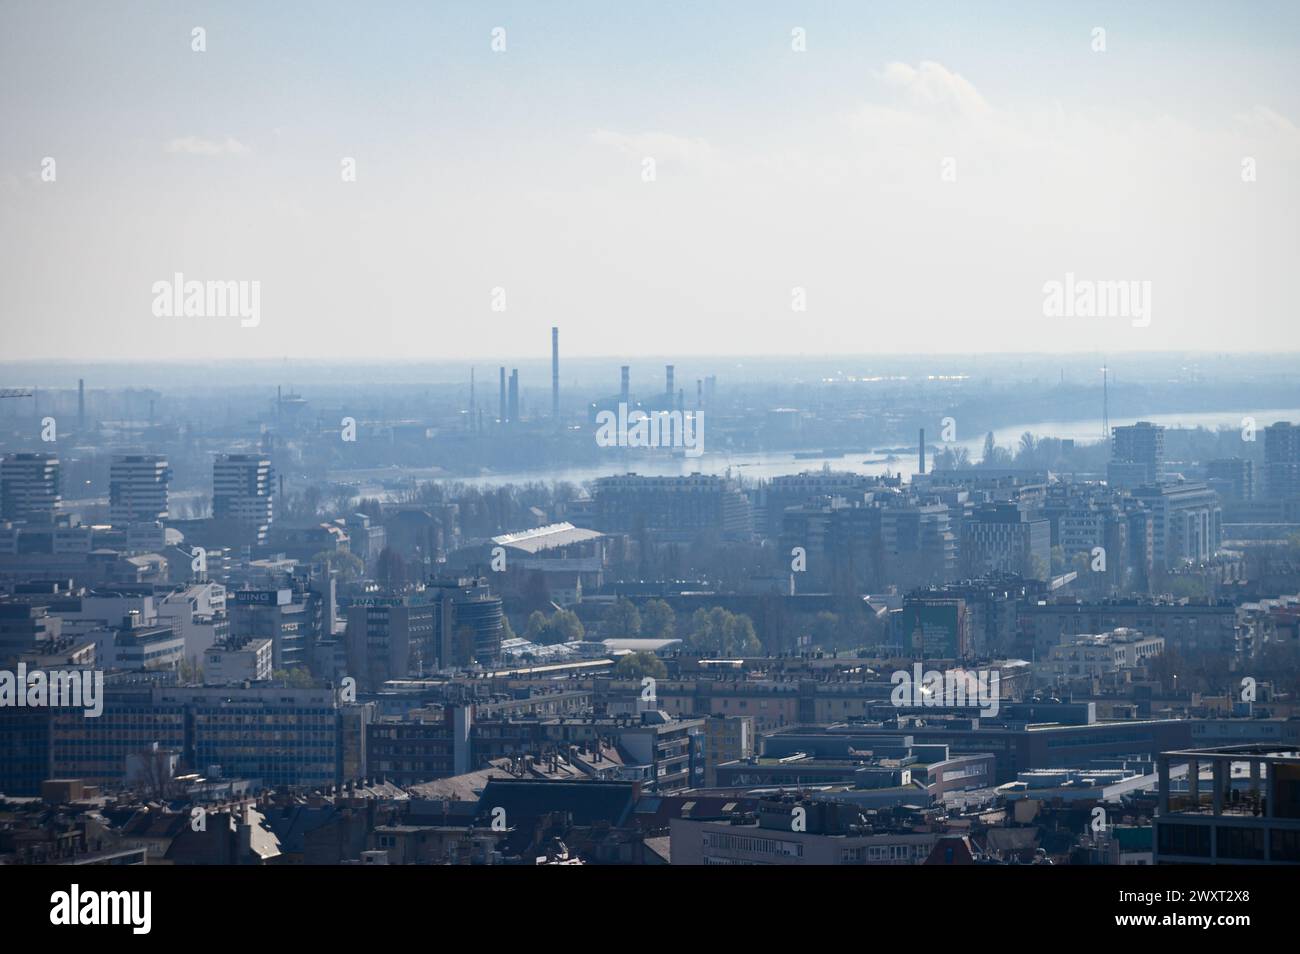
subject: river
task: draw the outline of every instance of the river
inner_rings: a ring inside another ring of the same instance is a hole
[[[383,471],[333,472],[330,479],[344,481],[361,479],[360,495],[386,499],[392,495],[374,481],[380,472],[386,481],[404,479],[456,479],[471,483],[494,485],[560,481],[580,483],[629,470],[648,476],[674,476],[694,473],[731,475],[754,480],[821,469],[825,464],[834,470],[878,476],[887,472],[910,478],[917,470],[917,455],[914,450],[887,461],[879,459],[888,455],[864,452],[828,457],[795,457],[793,453],[756,452],[731,454],[706,452],[700,458],[686,459],[679,456],[641,454],[629,460],[622,451],[612,450],[610,464],[541,471],[506,471],[474,477],[447,478],[432,468],[395,468]],[[1110,422],[1112,426],[1130,425],[1141,419],[1172,428],[1241,428],[1243,417],[1254,417],[1258,431],[1277,421],[1300,421],[1300,408],[1241,411],[1178,413],[1147,415],[1140,418],[1116,418]],[[1096,419],[1068,421],[1040,421],[995,428],[994,442],[1003,447],[1015,447],[1024,432],[1090,444],[1101,440],[1101,422]],[[959,430],[955,444],[966,448],[974,461],[982,456],[985,433],[962,435]],[[937,444],[938,422],[927,443]],[[703,446],[708,448],[707,429]]]

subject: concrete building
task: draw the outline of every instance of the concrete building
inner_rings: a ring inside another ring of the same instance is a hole
[[[346,519],[345,526],[349,539],[349,548],[351,552],[369,566],[375,561],[386,545],[386,531],[383,526],[373,521],[367,514],[350,514]]]
[[[171,620],[173,626],[183,638],[186,658],[192,663],[200,662],[206,649],[224,641],[229,634],[225,587],[221,583],[207,582],[185,585],[163,596],[156,604],[156,612],[160,620]]]
[[[754,755],[756,742],[753,716],[723,716],[711,715],[705,718],[702,732],[704,763],[702,767],[702,779],[695,783],[707,788],[718,785],[718,767],[723,764],[748,759]]]
[[[121,625],[110,628],[106,639],[96,643],[96,657],[104,668],[109,668],[140,671],[177,669],[185,657],[184,639],[167,620],[163,622],[144,622],[137,613],[127,616]]]
[[[50,611],[50,607],[38,599],[26,599],[0,598],[0,663],[9,664],[20,655],[45,651],[57,644],[62,634],[63,619]]]
[[[251,543],[261,544],[265,542],[273,517],[274,472],[269,458],[252,454],[222,454],[215,459],[213,474],[213,520],[218,523],[233,526]]]
[[[953,529],[949,506],[942,503],[924,503],[905,497],[888,497],[881,503],[880,526],[881,546],[885,565],[899,567],[901,581],[907,585],[950,580],[956,571],[958,541]]]
[[[365,729],[373,707],[362,705],[340,705],[333,688],[305,689],[276,686],[165,687],[142,685],[106,686],[103,715],[94,719],[84,719],[79,711],[51,710],[48,777],[80,778],[93,784],[111,787],[123,784],[129,762],[157,743],[158,748],[179,753],[182,766],[220,766],[226,777],[254,779],[263,785],[317,787],[337,785],[364,772]],[[352,749],[360,753],[360,764],[346,756]]]
[[[1125,670],[1130,670],[1163,653],[1164,639],[1158,636],[1148,636],[1132,630],[1118,629],[1108,633],[1096,634],[1080,634],[1067,637],[1061,644],[1052,647],[1047,657],[1041,664],[1041,676],[1048,681],[1060,683],[1068,681],[1101,679]]]
[[[1248,744],[1165,752],[1158,759],[1158,804],[1155,819],[1155,864],[1300,864],[1300,758],[1294,749],[1264,744]]]
[[[168,503],[168,487],[173,474],[166,458],[158,455],[114,455],[110,467],[109,493],[110,503],[110,521],[114,527],[127,528],[137,524],[152,524],[166,520],[169,516]]]
[[[784,525],[784,513],[788,508],[801,506],[822,498],[842,498],[849,502],[862,502],[865,496],[880,485],[880,478],[847,472],[831,472],[816,471],[774,477],[761,488],[759,499],[764,519],[761,528],[762,532],[769,537],[775,538],[781,535]]]
[[[233,645],[221,645],[208,648],[203,655],[203,684],[217,686],[268,680],[272,675],[272,640],[265,638],[251,638]]]
[[[594,744],[603,739],[613,742],[623,760],[615,775],[620,781],[641,781],[644,791],[663,794],[686,790],[694,785],[692,767],[703,758],[699,737],[704,729],[704,720],[697,718],[675,718],[660,710],[641,712],[638,718],[585,718],[549,720],[541,724],[545,740],[562,751],[570,744]]]
[[[432,595],[425,591],[400,592],[376,591],[340,597],[340,610],[346,621],[346,647],[349,672],[362,688],[373,689],[392,679],[403,679],[409,676],[431,674],[437,670],[436,609]]]
[[[980,506],[962,526],[961,541],[961,561],[963,568],[973,575],[1013,574],[1029,579],[1046,580],[1051,573],[1051,528],[1047,518],[1032,515],[1022,505],[1015,503],[996,503]]]
[[[235,590],[226,594],[229,616],[229,634],[231,638],[266,637],[273,642],[273,665],[275,669],[310,668],[314,645],[327,634],[320,632],[322,615],[315,594],[301,587],[280,586],[275,588]]]
[[[1165,452],[1164,427],[1150,422],[1141,421],[1133,425],[1112,427],[1112,461],[1119,464],[1136,464],[1142,467],[1143,478],[1139,483],[1157,483],[1160,478]]]
[[[1141,502],[1152,515],[1155,566],[1168,569],[1183,563],[1200,563],[1209,560],[1218,549],[1221,539],[1221,510],[1217,494],[1202,482],[1181,482],[1137,487],[1132,492],[1133,499]]]
[[[504,613],[502,599],[493,593],[486,578],[469,576],[434,580],[427,586],[437,609],[435,638],[438,664],[441,668],[477,664],[485,666],[494,666],[501,660],[501,644],[504,632]]]
[[[1052,646],[1073,635],[1100,633],[1122,628],[1162,637],[1167,648],[1185,654],[1234,652],[1236,644],[1237,609],[1231,601],[1193,602],[1163,602],[1133,599],[1112,599],[1087,602],[1068,599],[1054,602],[1038,601],[1022,605],[1018,613],[1022,632],[1040,658],[1048,655]]]
[[[1282,500],[1300,496],[1300,425],[1294,425],[1289,422],[1278,422],[1265,428],[1264,439],[1264,495],[1272,500]]]
[[[61,503],[59,458],[52,453],[8,453],[0,462],[0,519],[8,521],[22,521],[40,524],[52,524],[59,512]]]
[[[703,533],[717,533],[729,538],[749,539],[753,529],[750,503],[736,482],[724,477],[700,474],[678,477],[643,476],[631,474],[599,478],[595,483],[591,513],[592,527],[606,533],[631,533],[645,531],[664,541],[688,542]]]
[[[371,587],[342,595],[338,602],[346,620],[346,650],[349,670],[364,687],[377,687],[387,680],[432,674],[442,670],[475,665],[494,665],[500,660],[504,618],[501,598],[493,595],[484,578],[467,577],[443,580],[398,591],[386,591]]]

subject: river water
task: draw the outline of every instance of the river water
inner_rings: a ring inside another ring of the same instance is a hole
[[[917,470],[917,452],[913,449],[890,460],[881,460],[889,455],[864,451],[835,457],[795,457],[793,453],[762,452],[729,454],[708,452],[707,427],[704,436],[705,454],[695,459],[641,452],[634,456],[611,448],[609,464],[552,470],[499,472],[473,477],[448,478],[436,470],[420,468],[382,470],[384,481],[413,478],[419,480],[439,478],[491,485],[560,481],[581,483],[603,476],[630,471],[649,476],[672,476],[694,474],[727,474],[753,480],[822,469],[827,463],[831,469],[871,475],[899,474],[909,479]],[[1253,417],[1259,431],[1277,421],[1300,421],[1300,408],[1242,411],[1173,413],[1142,416],[1143,420],[1173,428],[1242,428],[1243,417]],[[1036,436],[1072,439],[1079,443],[1094,443],[1102,439],[1101,422],[1096,419],[1068,421],[1040,421],[1007,426],[993,430],[996,445],[1013,448],[1027,430]],[[376,471],[347,472],[338,470],[330,475],[333,480],[360,481],[359,495],[386,498],[390,496],[376,481]],[[955,443],[967,449],[974,461],[982,456],[985,434],[959,435]],[[1140,418],[1117,418],[1110,421],[1112,427],[1133,424]],[[927,442],[937,445],[938,424]]]

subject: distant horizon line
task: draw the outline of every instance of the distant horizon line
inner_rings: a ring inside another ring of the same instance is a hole
[[[1098,349],[1094,351],[1000,351],[813,353],[758,353],[648,354],[631,357],[625,354],[593,355],[559,355],[563,362],[623,362],[666,360],[738,360],[759,361],[893,359],[955,359],[1047,357],[1065,359],[1095,356],[1110,359],[1129,357],[1177,357],[1282,358],[1300,356],[1300,350],[1281,351],[1169,350],[1144,350],[1114,351]],[[323,365],[368,365],[383,364],[409,366],[425,364],[499,366],[503,363],[528,361],[551,362],[549,351],[527,355],[438,358],[337,356],[333,357],[249,357],[115,358],[76,359],[61,357],[0,358],[0,367],[36,364],[97,366],[127,365],[159,365],[268,364],[289,362]]]

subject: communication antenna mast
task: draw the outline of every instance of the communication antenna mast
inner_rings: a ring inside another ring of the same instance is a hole
[[[1110,439],[1110,431],[1108,409],[1108,369],[1104,362],[1102,369],[1103,377],[1103,416],[1102,420],[1103,428],[1103,441],[1107,443]]]

